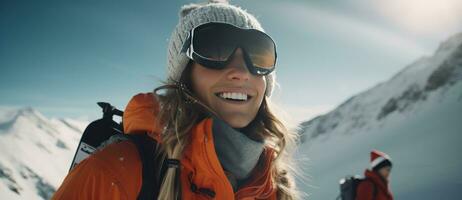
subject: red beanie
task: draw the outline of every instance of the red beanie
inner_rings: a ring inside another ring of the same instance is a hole
[[[370,159],[371,169],[374,169],[380,165],[381,167],[385,166],[387,166],[382,164],[386,164],[390,166],[391,166],[391,158],[386,154],[382,152],[377,150],[373,150],[372,152],[371,150]]]

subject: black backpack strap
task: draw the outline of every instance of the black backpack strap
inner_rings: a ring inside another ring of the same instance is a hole
[[[139,154],[142,164],[142,184],[141,189],[138,195],[138,200],[150,200],[157,199],[159,192],[161,183],[160,183],[166,170],[166,162],[161,164],[157,162],[156,156],[156,152],[158,145],[157,141],[152,138],[146,134],[127,134],[128,138],[135,144],[138,150]],[[157,174],[160,169],[160,178]]]

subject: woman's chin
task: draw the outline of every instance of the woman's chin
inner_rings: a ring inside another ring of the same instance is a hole
[[[243,119],[245,117],[222,117],[222,118],[227,124],[233,128],[238,129],[244,128],[245,127],[249,124],[251,120],[247,120]]]

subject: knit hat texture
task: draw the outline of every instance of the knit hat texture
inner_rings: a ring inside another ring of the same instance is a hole
[[[167,71],[169,80],[179,81],[181,76],[189,61],[189,59],[186,54],[181,52],[184,41],[187,39],[188,33],[191,29],[199,25],[210,22],[222,22],[231,24],[241,28],[250,29],[255,29],[265,32],[256,18],[241,8],[230,4],[226,1],[215,1],[217,0],[199,4],[191,4],[185,5],[180,9],[179,16],[179,21],[171,35],[168,46],[167,59]],[[266,97],[270,97],[274,87],[275,81],[275,71],[265,76],[267,85],[265,93]]]

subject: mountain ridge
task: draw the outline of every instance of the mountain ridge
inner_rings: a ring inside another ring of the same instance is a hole
[[[344,119],[345,109],[349,109],[355,111],[367,108],[372,108],[362,113],[347,114],[352,120],[348,124],[352,126],[343,130],[347,135],[351,130],[362,127],[368,123],[369,119],[377,119],[378,122],[383,119],[392,112],[406,110],[410,105],[409,103],[415,102],[426,98],[427,94],[448,84],[452,85],[456,82],[462,80],[462,32],[441,43],[434,55],[420,58],[397,73],[388,80],[380,83],[366,90],[351,97],[330,112],[301,123],[299,132],[302,136],[302,142],[309,138],[314,138],[326,132],[332,132],[343,122],[349,119]],[[377,98],[383,94],[390,94],[386,101]],[[373,109],[374,104],[381,104],[381,110]]]

